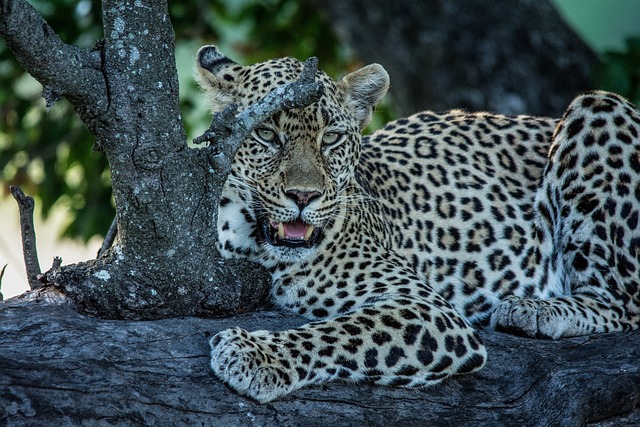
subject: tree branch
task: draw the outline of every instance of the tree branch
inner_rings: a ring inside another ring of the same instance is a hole
[[[22,67],[40,82],[44,86],[43,94],[49,107],[61,96],[65,96],[76,106],[82,106],[84,110],[95,116],[106,109],[108,105],[106,82],[101,70],[101,55],[99,51],[82,49],[65,44],[32,6],[23,0],[0,0],[0,33]]]
[[[32,291],[43,285],[37,280],[41,272],[39,264],[36,243],[36,239],[33,220],[34,200],[31,196],[26,196],[20,188],[14,186],[10,186],[10,192],[18,204],[20,215],[21,232],[22,236],[23,252],[28,282]]]
[[[6,269],[6,268],[8,265],[9,264],[5,264],[0,271],[0,302],[2,302],[4,298],[4,297],[1,291],[2,285],[2,280],[4,276]]]
[[[112,246],[116,238],[117,234],[117,217],[114,217],[111,224],[109,229],[97,254],[98,258],[102,256],[105,252],[107,250]]]
[[[208,338],[223,329],[239,326],[249,330],[263,329],[278,330],[291,329],[304,323],[306,319],[274,312],[255,312],[222,319],[174,318],[154,322],[106,321],[79,315],[68,305],[23,304],[14,299],[0,303],[0,420],[10,425],[105,424],[107,420],[119,425],[181,425],[346,426],[452,426],[606,426],[639,425],[640,409],[631,412],[640,402],[640,333],[636,331],[550,341],[521,338],[490,331],[479,332],[490,354],[486,367],[477,373],[448,380],[434,387],[410,389],[338,382],[306,387],[271,403],[263,405],[237,394],[214,377],[210,370]]]

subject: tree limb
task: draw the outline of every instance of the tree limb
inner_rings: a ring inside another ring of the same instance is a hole
[[[19,187],[10,186],[10,192],[18,204],[21,228],[23,251],[24,260],[26,269],[27,277],[31,290],[37,289],[42,285],[38,279],[41,272],[38,257],[36,243],[36,238],[33,220],[34,204],[34,200],[31,196],[26,196]]]
[[[22,67],[43,84],[43,94],[49,107],[61,96],[65,96],[76,106],[81,105],[89,110],[94,117],[106,109],[108,105],[106,83],[101,70],[101,55],[99,51],[82,49],[64,43],[35,9],[24,0],[0,0],[0,33]]]
[[[175,318],[152,322],[108,321],[78,315],[69,305],[19,304],[13,299],[0,304],[0,421],[12,426],[101,424],[144,425],[381,426],[584,426],[591,422],[603,427],[637,425],[640,419],[640,389],[640,333],[636,331],[550,341],[521,338],[490,331],[479,332],[489,351],[488,365],[476,374],[457,377],[431,388],[409,389],[337,382],[307,387],[268,404],[261,404],[237,394],[210,373],[208,339],[220,330],[235,326],[251,330],[261,329],[280,330],[293,328],[305,322],[303,318],[272,312],[255,312],[222,319]]]

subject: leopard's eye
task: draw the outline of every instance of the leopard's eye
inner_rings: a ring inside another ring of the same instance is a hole
[[[257,137],[262,141],[271,143],[275,141],[276,139],[276,134],[273,130],[266,128],[259,128],[254,131],[254,132]]]
[[[263,145],[268,148],[275,149],[281,149],[282,143],[276,131],[269,128],[257,128],[251,133],[254,139],[259,142]]]
[[[343,136],[340,132],[331,131],[325,133],[322,138],[322,143],[324,147],[329,149],[334,147],[341,142]]]

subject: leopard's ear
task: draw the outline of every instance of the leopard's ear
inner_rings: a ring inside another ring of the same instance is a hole
[[[342,87],[345,92],[345,101],[348,108],[352,110],[361,129],[364,129],[370,122],[375,107],[385,95],[389,87],[389,76],[385,69],[379,64],[371,64],[353,72],[344,77],[338,84]]]
[[[235,92],[236,80],[238,73],[242,67],[235,62],[224,55],[213,45],[205,45],[198,50],[196,61],[196,79],[201,88],[205,90],[205,95],[213,112],[221,111],[228,105],[235,102]]]

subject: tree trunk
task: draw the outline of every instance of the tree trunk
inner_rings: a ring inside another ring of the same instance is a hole
[[[457,378],[428,389],[406,389],[355,384],[334,383],[305,388],[274,402],[262,405],[236,394],[213,376],[208,367],[209,353],[208,339],[217,332],[236,325],[251,330],[259,329],[280,330],[302,324],[304,319],[272,312],[256,312],[218,320],[191,318],[159,320],[153,322],[107,321],[78,315],[69,305],[23,304],[10,301],[0,308],[0,420],[11,426],[35,425],[165,425],[360,426],[364,425],[549,426],[582,426],[589,423],[602,426],[639,425],[640,409],[631,410],[640,403],[640,335],[638,331],[550,341],[533,340],[492,332],[481,332],[490,356],[486,367],[477,374]]]
[[[270,280],[259,267],[240,261],[222,260],[215,249],[217,206],[225,176],[215,173],[212,149],[188,149],[179,109],[178,84],[174,53],[174,36],[165,1],[131,2],[124,0],[103,0],[104,39],[92,50],[84,50],[64,44],[31,6],[22,0],[0,0],[0,32],[22,65],[43,84],[48,103],[52,103],[60,96],[66,96],[97,139],[95,148],[106,155],[110,164],[117,215],[118,241],[115,247],[99,259],[51,271],[45,277],[49,284],[59,288],[76,301],[82,311],[103,317],[141,319],[188,315],[207,316],[229,314],[253,308],[264,296]]]
[[[314,4],[325,13],[338,35],[366,62],[378,62],[386,68],[391,78],[391,96],[402,117],[427,108],[438,111],[454,108],[482,111],[486,110],[507,114],[525,114],[558,117],[577,94],[590,88],[589,77],[592,68],[597,62],[596,56],[566,24],[548,0],[425,0],[421,1],[403,0],[318,0]]]

